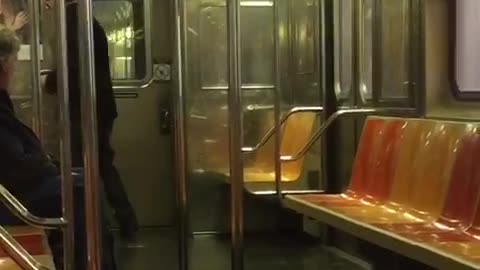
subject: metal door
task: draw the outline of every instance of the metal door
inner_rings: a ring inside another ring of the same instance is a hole
[[[168,66],[172,53],[170,48],[172,30],[170,1],[153,1],[149,0],[137,1],[108,0],[104,1],[94,1],[94,15],[106,30],[109,42],[109,54],[119,116],[114,124],[113,143],[116,154],[115,162],[118,168],[130,200],[135,209],[141,227],[162,226],[174,226],[174,182],[172,176],[172,137],[170,133],[168,120],[169,102],[171,86],[169,82]],[[165,68],[166,73],[161,73],[161,68]]]
[[[232,269],[243,269],[243,226],[253,228],[244,223],[243,213],[246,204],[243,200],[244,182],[249,182],[247,176],[248,164],[256,159],[249,159],[246,152],[257,153],[248,150],[248,141],[254,145],[265,135],[269,133],[273,148],[267,155],[268,163],[273,165],[275,178],[264,185],[244,185],[249,191],[257,195],[273,195],[280,190],[280,124],[282,118],[290,114],[291,110],[306,111],[305,105],[316,113],[320,111],[317,106],[320,101],[320,70],[318,16],[319,7],[316,1],[238,1],[221,1],[179,0],[175,2],[176,41],[176,56],[175,120],[177,201],[179,208],[182,267],[187,267],[186,262],[190,262],[186,247],[188,232],[215,233],[229,233],[232,238]],[[252,138],[248,136],[249,127],[273,127],[272,131]],[[271,120],[268,124],[256,122],[248,118],[251,113],[256,115],[271,114]],[[307,185],[296,185],[291,191],[305,191]],[[299,61],[292,64],[290,54],[296,54]],[[320,163],[312,161],[311,168],[319,170]],[[214,188],[218,189],[219,193],[211,193]],[[199,225],[198,220],[209,221]],[[312,184],[316,190],[320,184]],[[251,213],[259,209],[251,209]]]

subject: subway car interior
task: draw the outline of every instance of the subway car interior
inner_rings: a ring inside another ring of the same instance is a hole
[[[79,43],[82,115],[88,270],[101,270],[102,243],[98,235],[99,209],[103,207],[98,162],[95,111],[95,57],[92,31],[88,31],[94,17],[106,31],[111,75],[118,112],[112,139],[116,165],[140,226],[134,238],[122,239],[112,210],[107,211],[108,222],[115,239],[115,258],[119,270],[251,270],[436,269],[447,270],[480,269],[480,165],[480,91],[480,49],[480,0],[84,0],[78,1]],[[63,216],[56,218],[36,217],[0,184],[0,202],[25,223],[19,226],[0,225],[0,270],[73,269],[72,206],[80,202],[71,199],[70,124],[68,118],[66,7],[72,1],[8,0],[0,0],[0,23],[13,28],[21,42],[10,92],[17,116],[35,131],[47,152],[61,162],[63,191]],[[54,231],[63,231],[63,265],[56,265],[47,238]],[[57,95],[49,95],[44,76],[53,70],[60,70]],[[23,22],[9,26],[8,15]]]

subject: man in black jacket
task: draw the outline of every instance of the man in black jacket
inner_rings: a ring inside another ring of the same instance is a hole
[[[121,229],[122,235],[129,238],[133,237],[138,229],[138,223],[132,206],[129,201],[118,172],[114,165],[114,151],[110,143],[114,121],[118,117],[110,72],[110,66],[108,52],[108,44],[105,32],[97,20],[94,20],[93,33],[94,37],[95,69],[97,100],[98,141],[99,151],[99,164],[100,172],[104,185],[107,200],[115,212],[116,217]],[[72,161],[74,166],[81,167],[83,162],[82,147],[81,111],[80,100],[81,98],[79,60],[78,49],[77,5],[76,1],[69,1],[67,4],[67,31],[70,105],[72,144]],[[46,86],[47,90],[52,91],[56,90],[56,72],[47,77]],[[53,4],[53,0],[44,0],[45,6],[49,7]]]

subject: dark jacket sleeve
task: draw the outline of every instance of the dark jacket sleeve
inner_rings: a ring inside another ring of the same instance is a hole
[[[43,177],[56,176],[57,174],[57,169],[48,156],[42,152],[30,153],[26,152],[18,138],[15,137],[7,128],[0,126],[0,147],[2,174],[1,184],[14,193],[28,191],[33,189],[39,185]]]

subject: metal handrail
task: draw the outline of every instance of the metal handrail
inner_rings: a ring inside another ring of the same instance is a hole
[[[54,70],[50,69],[44,69],[40,70],[40,76],[43,76],[51,74],[55,72]]]
[[[406,113],[414,113],[417,111],[414,109],[403,109],[381,108],[362,108],[358,109],[348,109],[340,110],[331,115],[320,127],[305,145],[298,153],[292,156],[292,155],[281,156],[280,160],[284,162],[292,162],[297,161],[303,157],[315,143],[334,122],[338,119],[343,116],[350,115],[361,115],[384,114],[389,114],[401,112]]]
[[[68,224],[63,217],[59,218],[44,218],[36,216],[30,213],[26,207],[17,199],[2,185],[0,185],[0,200],[13,214],[26,223],[32,226],[44,229],[60,229],[66,226]]]
[[[43,265],[39,262],[20,245],[13,236],[9,234],[7,230],[4,227],[0,226],[0,243],[6,252],[22,269],[29,270],[51,270],[51,269]]]
[[[242,150],[243,153],[254,153],[261,149],[277,131],[277,127],[275,126],[270,129],[254,147],[243,147]],[[295,107],[282,117],[279,123],[279,127],[283,126],[283,124],[287,121],[289,117],[295,114],[303,112],[321,112],[323,111],[323,107]]]

